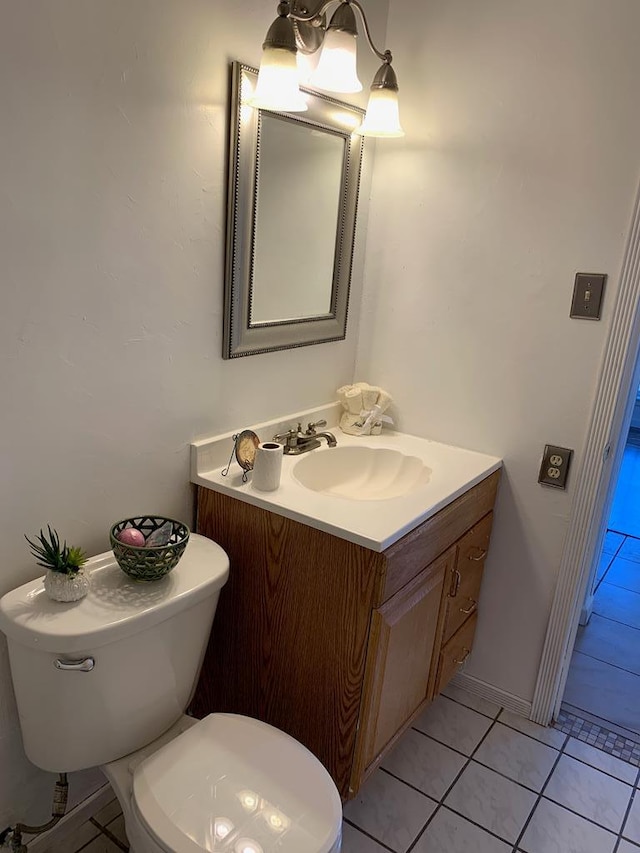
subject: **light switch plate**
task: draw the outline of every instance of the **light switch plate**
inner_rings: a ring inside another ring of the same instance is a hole
[[[576,273],[570,316],[572,318],[599,320],[601,316],[602,303],[607,274]]]
[[[566,448],[550,445],[545,445],[544,452],[538,479],[539,483],[557,488],[565,489],[567,477],[573,450]]]

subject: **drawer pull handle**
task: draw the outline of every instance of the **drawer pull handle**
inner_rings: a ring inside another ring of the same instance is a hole
[[[458,592],[460,586],[461,580],[461,576],[459,570],[454,570],[450,592],[449,594],[451,598],[455,598]]]
[[[467,599],[470,603],[467,608],[460,608],[460,613],[467,615],[473,612],[477,609],[477,602],[472,599]]]
[[[472,561],[476,561],[478,562],[484,560],[487,555],[488,551],[487,549],[479,549],[479,553],[476,556],[468,555],[468,559]]]
[[[463,654],[461,658],[459,659],[454,659],[454,664],[456,665],[460,665],[464,663],[470,654],[471,650],[470,648],[463,647]]]
[[[74,671],[89,672],[93,670],[95,666],[95,660],[91,657],[78,660],[54,659],[54,665],[57,669],[65,671]]]

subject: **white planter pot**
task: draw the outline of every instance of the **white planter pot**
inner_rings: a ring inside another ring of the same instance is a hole
[[[89,587],[89,579],[82,569],[73,574],[65,574],[47,569],[44,579],[44,587],[47,594],[52,600],[63,602],[71,602],[76,601],[82,598],[87,594]]]

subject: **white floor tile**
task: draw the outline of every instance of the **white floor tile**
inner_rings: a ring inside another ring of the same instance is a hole
[[[500,706],[480,696],[471,693],[453,684],[448,684],[442,694],[490,718],[495,719],[500,710]]]
[[[109,839],[106,835],[101,834],[97,837],[86,846],[82,848],[82,853],[122,853],[121,848]]]
[[[341,853],[386,853],[385,848],[355,828],[344,822],[343,827],[343,833]]]
[[[550,727],[545,727],[537,724],[526,718],[505,709],[503,709],[498,718],[500,722],[526,734],[559,750],[563,745],[567,737],[567,735],[557,729]]]
[[[355,799],[349,802],[344,809],[344,817],[398,853],[404,853],[415,839],[437,806],[433,800],[416,791],[379,769],[367,781]]]
[[[440,695],[413,723],[413,727],[443,743],[467,755],[471,754],[492,724],[491,720],[481,714]]]
[[[100,834],[100,830],[90,822],[87,821],[69,834],[45,849],[41,853],[74,853]]]
[[[640,847],[639,847],[624,839],[621,841],[617,851],[617,853],[640,853]]]
[[[544,792],[544,796],[586,817],[602,826],[615,832],[620,830],[633,789],[628,785],[576,760],[570,756],[562,755]]]
[[[124,844],[128,846],[129,843],[126,835],[124,817],[121,813],[120,815],[106,825],[106,829],[120,841]]]
[[[536,795],[499,774],[472,761],[465,770],[445,800],[446,805],[505,840],[514,844],[536,801]]]
[[[635,628],[640,628],[640,594],[621,588],[605,581],[598,588],[594,600],[593,613]]]
[[[610,555],[616,554],[625,540],[625,536],[612,530],[608,530],[605,536],[603,547],[603,553]]]
[[[98,811],[93,817],[98,823],[104,826],[117,817],[122,813],[121,807],[119,802],[115,797],[114,799]]]
[[[413,849],[412,853],[511,853],[512,846],[494,837],[484,830],[444,807],[441,807]]]
[[[576,708],[581,709],[633,732],[640,733],[640,676],[625,671],[574,650],[572,657],[564,697],[565,701]]]
[[[579,629],[574,649],[581,653],[611,664],[640,676],[640,664],[636,651],[640,643],[640,629],[619,622],[593,613],[588,625]],[[640,569],[640,564],[632,563],[636,569]]]
[[[564,752],[624,782],[633,785],[638,774],[638,768],[612,755],[574,738],[570,737]]]
[[[390,754],[384,760],[382,766],[401,779],[409,783],[436,800],[440,800],[465,764],[467,759],[463,756],[420,732],[409,729],[401,738]]]
[[[528,853],[612,853],[616,842],[616,836],[563,808],[543,798],[537,806],[520,844],[519,849]]]
[[[635,793],[634,800],[625,824],[622,834],[625,838],[629,839],[637,844],[640,844],[640,794],[637,790]]]
[[[475,754],[474,759],[524,785],[537,791],[541,790],[549,775],[558,757],[558,752],[545,744],[502,724],[497,723],[489,733]]]

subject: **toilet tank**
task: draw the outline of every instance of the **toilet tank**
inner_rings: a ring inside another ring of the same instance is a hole
[[[193,533],[181,561],[171,573],[157,582],[135,582],[121,571],[111,552],[91,558],[86,566],[91,582],[89,593],[82,601],[64,604],[48,599],[40,579],[26,584],[0,598],[0,628],[7,636],[11,668],[25,750],[30,761],[47,771],[68,772],[106,763],[144,746],[167,730],[188,707],[199,674],[220,591],[228,576],[229,560],[222,548],[212,541]]]

